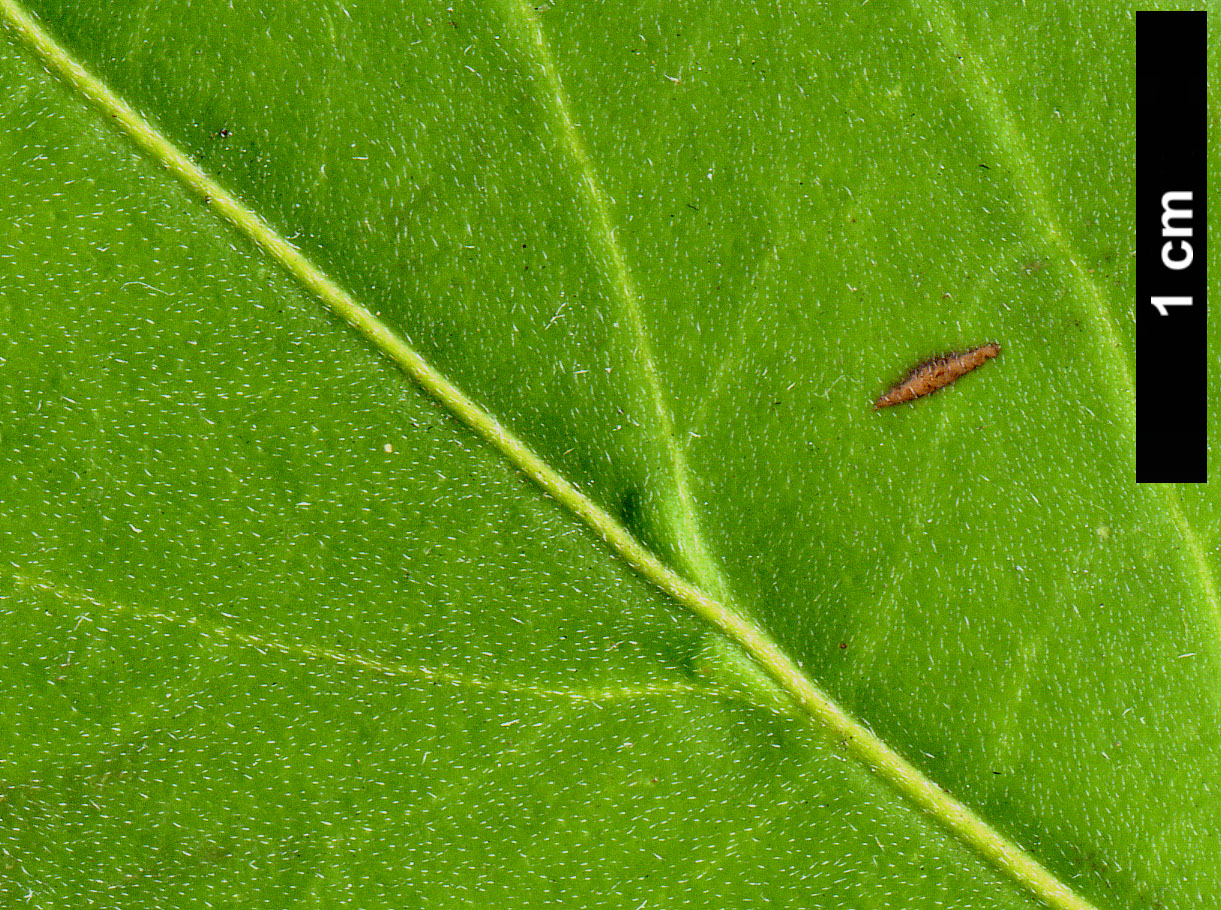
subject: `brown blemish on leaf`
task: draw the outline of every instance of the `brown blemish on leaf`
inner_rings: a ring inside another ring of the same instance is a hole
[[[1000,354],[1000,346],[993,341],[964,352],[948,354],[933,358],[914,367],[905,378],[876,400],[873,406],[874,410],[908,402],[940,390]]]

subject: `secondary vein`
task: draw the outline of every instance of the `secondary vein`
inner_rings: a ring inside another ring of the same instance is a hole
[[[994,128],[998,150],[1009,159],[1009,169],[1023,190],[1020,197],[1029,204],[1026,214],[1034,233],[1042,235],[1067,264],[1079,299],[1087,304],[1083,309],[1104,340],[1105,361],[1112,374],[1112,385],[1121,391],[1119,413],[1127,438],[1135,438],[1135,380],[1127,361],[1119,355],[1122,348],[1112,320],[1108,318],[1106,300],[1101,290],[1082,265],[1077,251],[1062,230],[1051,203],[1046,185],[1014,116],[983,61],[963,35],[952,15],[939,0],[917,0],[930,9],[944,44],[962,57],[963,63],[970,71],[970,78],[960,80],[963,94],[988,116],[984,122]],[[1203,600],[1202,618],[1211,626],[1215,642],[1221,642],[1221,597],[1198,536],[1188,519],[1171,484],[1156,484],[1157,492],[1163,499],[1165,514],[1175,532],[1183,539]]]
[[[654,412],[656,433],[668,461],[679,508],[669,517],[677,523],[676,542],[685,567],[702,586],[721,593],[726,589],[723,578],[700,530],[697,510],[690,489],[690,474],[683,449],[675,438],[675,422],[668,404],[641,309],[641,297],[614,226],[609,201],[596,174],[592,158],[571,114],[571,107],[539,19],[532,6],[522,0],[511,0],[507,12],[538,89],[537,95],[573,168],[576,187],[584,207],[590,236],[604,262],[615,298],[627,319]]]
[[[721,691],[680,681],[632,684],[614,686],[553,688],[453,671],[445,668],[397,663],[375,656],[250,632],[231,624],[211,622],[195,616],[166,609],[145,609],[125,604],[107,603],[84,592],[52,583],[44,577],[15,574],[12,579],[20,587],[50,595],[56,600],[82,609],[81,620],[89,620],[91,612],[130,617],[146,622],[195,631],[203,638],[249,647],[262,653],[268,652],[348,667],[358,671],[390,677],[406,677],[427,683],[500,693],[554,698],[595,705],[637,701],[651,698],[660,699],[686,694],[698,694],[725,697]]]
[[[333,311],[344,319],[413,380],[601,538],[640,575],[740,646],[804,711],[853,756],[953,834],[1034,895],[1058,910],[1093,910],[1093,906],[1020,847],[935,783],[825,694],[780,647],[731,600],[714,598],[658,559],[609,514],[560,475],[521,440],[469,398],[382,321],[355,300],[253,211],[249,210],[58,45],[15,0],[0,0],[0,12],[16,35],[53,72],[82,94],[148,154]],[[587,191],[600,194],[595,184]]]

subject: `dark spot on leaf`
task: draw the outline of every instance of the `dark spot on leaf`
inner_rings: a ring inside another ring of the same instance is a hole
[[[629,488],[624,494],[620,502],[618,512],[621,523],[638,539],[642,539],[647,536],[643,532],[644,511],[643,496],[642,492],[636,488]]]

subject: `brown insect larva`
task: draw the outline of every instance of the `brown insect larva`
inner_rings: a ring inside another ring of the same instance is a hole
[[[960,353],[952,353],[933,358],[914,367],[905,378],[879,398],[873,405],[874,410],[908,402],[940,390],[983,364],[1000,353],[999,343],[991,342]]]

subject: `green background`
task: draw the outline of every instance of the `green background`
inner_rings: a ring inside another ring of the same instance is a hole
[[[62,47],[671,566],[742,608],[842,707],[1099,908],[1200,908],[1221,904],[1219,499],[1211,487],[1134,484],[1133,17],[1115,4],[863,4],[282,2],[27,3]],[[6,30],[0,31],[0,700],[0,896],[28,907],[1036,907],[1037,901],[800,719],[735,686],[721,636],[663,595],[184,188]],[[995,339],[1003,355],[935,398],[874,414],[869,403],[915,361]]]

